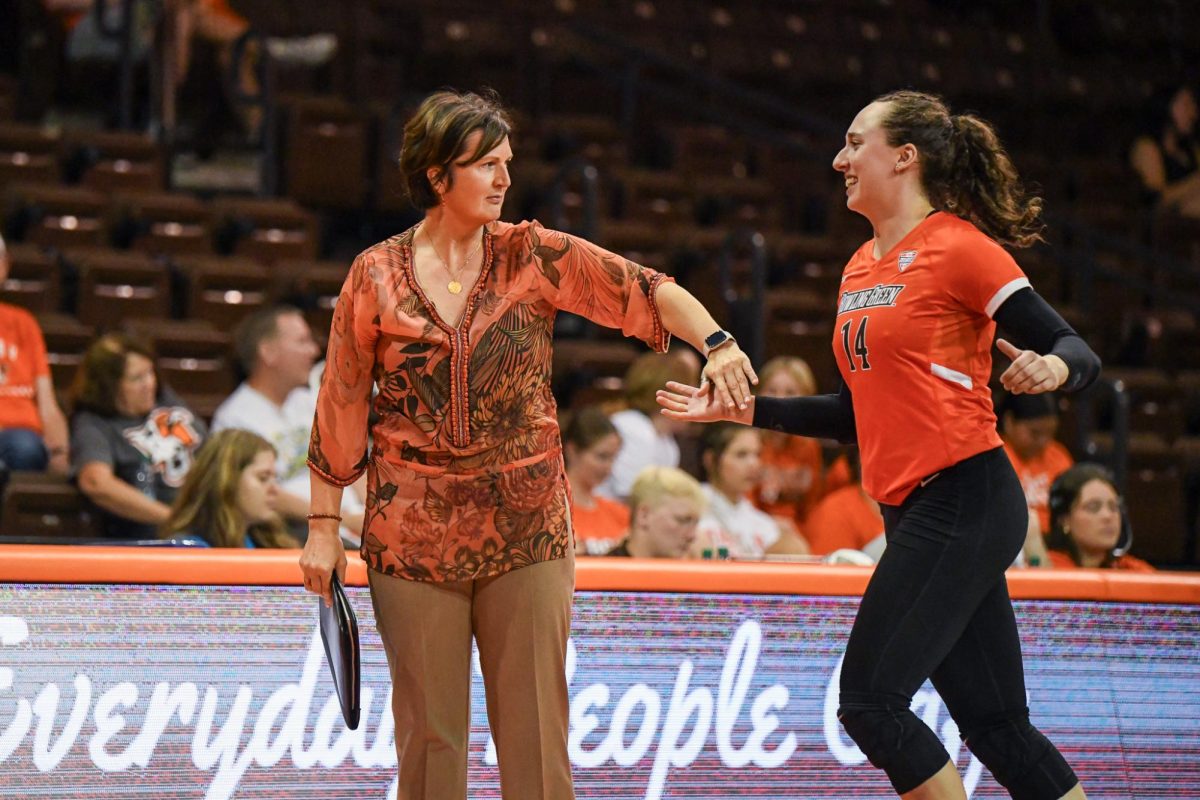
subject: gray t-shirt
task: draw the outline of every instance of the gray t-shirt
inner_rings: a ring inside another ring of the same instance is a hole
[[[157,407],[144,417],[105,417],[86,411],[79,412],[72,420],[71,452],[75,476],[86,463],[98,462],[110,465],[116,477],[137,488],[147,496],[170,505],[194,461],[195,453],[206,436],[206,425],[174,396],[164,396]],[[104,535],[121,538],[154,538],[157,534],[155,526],[136,522],[109,513],[93,505],[93,512],[100,518]]]

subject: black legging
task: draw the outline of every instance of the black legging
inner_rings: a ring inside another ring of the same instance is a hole
[[[849,639],[842,668],[839,716],[847,732],[874,765],[884,770],[899,794],[918,787],[946,765],[950,758],[936,735],[908,709],[913,696],[928,677],[959,727],[964,742],[1015,799],[1028,800],[1059,798],[1077,783],[1075,775],[1054,746],[1029,723],[1019,639],[1004,574],[1023,545],[1028,513],[1021,486],[1003,450],[998,448],[967,459],[943,471],[910,494],[901,506],[882,506],[887,545],[866,590]]]

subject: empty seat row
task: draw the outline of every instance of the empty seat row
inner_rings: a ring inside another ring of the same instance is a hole
[[[24,241],[53,248],[118,246],[155,254],[232,254],[266,262],[290,258],[315,258],[320,248],[317,216],[289,200],[225,197],[207,203],[189,194],[173,193],[122,192],[111,195],[84,187],[19,183],[8,186],[4,196],[4,232],[11,243]]]

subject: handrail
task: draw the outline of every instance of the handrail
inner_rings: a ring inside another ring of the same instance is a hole
[[[559,230],[567,230],[567,224],[564,202],[568,180],[577,176],[582,180],[583,220],[577,233],[585,239],[594,240],[597,234],[599,213],[598,169],[584,157],[573,157],[564,162],[557,171],[551,185],[549,198],[551,226]]]
[[[224,77],[229,95],[235,103],[260,108],[262,115],[259,144],[261,153],[259,192],[261,196],[273,197],[278,193],[279,185],[277,114],[274,65],[263,34],[250,29],[235,40],[232,47],[230,62]],[[244,59],[250,58],[251,44],[255,45],[257,61],[254,66],[259,86],[257,93],[249,93],[242,88],[239,78],[242,72]]]
[[[98,32],[106,38],[119,41],[119,49],[118,126],[125,131],[133,127],[133,77],[134,73],[133,40],[134,0],[121,0],[118,22],[111,26],[105,14],[110,5],[106,2],[94,2],[92,9]]]
[[[721,297],[726,301],[729,323],[743,350],[755,364],[762,364],[765,357],[765,302],[768,266],[764,235],[758,231],[743,227],[732,229],[724,239],[718,260],[718,285]],[[733,275],[735,250],[748,247],[751,261],[750,291],[748,295],[738,291],[734,284]]]
[[[1095,401],[1102,392],[1110,396],[1110,406],[1112,417],[1112,448],[1107,457],[1118,492],[1124,495],[1128,466],[1130,415],[1130,400],[1122,381],[1101,376],[1092,387],[1077,396],[1075,408],[1077,424],[1076,439],[1076,451],[1098,458],[1104,457],[1089,432],[1095,430]]]

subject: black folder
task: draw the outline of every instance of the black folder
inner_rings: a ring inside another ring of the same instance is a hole
[[[360,716],[360,656],[358,622],[335,570],[331,575],[332,606],[326,606],[323,598],[318,598],[320,631],[345,722],[350,729],[357,729]]]

